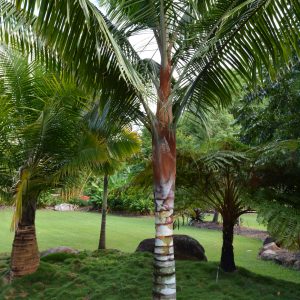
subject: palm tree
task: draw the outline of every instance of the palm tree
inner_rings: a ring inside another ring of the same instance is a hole
[[[66,68],[64,72],[75,76],[79,82],[86,85],[97,92],[99,88],[118,95],[118,91],[122,91],[127,101],[133,100],[132,95],[141,103],[146,114],[138,112],[139,118],[152,133],[156,235],[154,264],[155,270],[153,293],[155,299],[176,299],[175,265],[172,235],[175,181],[176,173],[176,126],[184,110],[188,109],[204,119],[206,110],[229,103],[233,92],[237,91],[241,80],[255,84],[261,75],[263,65],[274,78],[280,65],[289,63],[289,57],[293,49],[299,54],[298,46],[300,10],[298,0],[253,0],[221,1],[157,0],[147,1],[135,0],[125,1],[109,0],[101,2],[107,5],[109,19],[88,0],[61,1],[49,0],[36,1],[20,0],[2,0],[1,14],[6,25],[1,27],[3,40],[11,44],[22,41],[25,48],[34,49],[36,58],[43,48],[42,60],[52,61],[57,68]],[[151,29],[161,58],[159,65],[151,60],[141,60],[128,42],[128,37],[141,30]],[[141,77],[138,72],[147,72],[146,79],[151,80],[156,89],[156,114],[152,112],[145,96]],[[39,38],[35,43],[25,42],[27,32],[38,33]],[[11,36],[6,34],[12,32],[15,23],[18,27]],[[116,88],[111,77],[119,83]],[[20,25],[29,24],[25,29]]]
[[[139,151],[140,143],[137,134],[129,130],[128,125],[131,119],[125,114],[122,118],[119,111],[115,111],[113,99],[106,99],[105,105],[97,103],[87,115],[86,118],[88,125],[88,130],[97,138],[102,140],[105,136],[108,153],[108,157],[106,161],[95,165],[92,171],[96,174],[103,175],[103,193],[102,204],[101,225],[98,249],[106,249],[106,224],[107,204],[108,192],[109,176],[113,175],[120,167],[122,163],[122,161]],[[111,124],[111,119],[115,120],[114,124]],[[116,120],[115,114],[119,114]]]
[[[128,131],[121,131],[118,136],[114,136],[108,143],[109,147],[109,153],[114,152],[114,148],[119,148],[119,153],[117,157],[110,157],[105,163],[101,164],[100,168],[103,175],[103,187],[102,210],[101,225],[99,242],[98,249],[106,249],[106,224],[107,204],[108,194],[109,176],[113,175],[120,167],[122,161],[135,153],[139,150],[139,141],[136,134],[132,132]]]
[[[204,209],[212,209],[221,214],[223,221],[223,242],[220,261],[220,266],[223,271],[228,272],[234,272],[236,268],[234,257],[233,245],[234,227],[239,217],[243,214],[249,212],[249,203],[243,201],[247,194],[245,191],[249,184],[250,164],[254,161],[249,159],[248,148],[234,141],[226,140],[226,141],[214,143],[213,141],[204,144],[200,151],[193,150],[187,151],[177,151],[177,159],[178,167],[177,178],[177,193],[180,194],[181,202],[177,202],[175,209],[177,214],[181,211],[186,211],[196,207],[200,207]],[[149,163],[145,169],[135,176],[134,183],[144,188],[151,184],[151,166]]]
[[[234,227],[241,215],[250,211],[249,203],[245,200],[247,193],[244,191],[249,184],[250,161],[249,148],[244,145],[239,143],[234,140],[226,139],[227,140],[215,142],[211,141],[202,148],[206,150],[181,153],[178,159],[180,166],[180,170],[178,173],[178,186],[191,196],[191,201],[186,205],[193,206],[195,202],[207,209],[213,209],[221,215],[223,220],[222,226],[223,236],[223,242],[221,254],[220,265],[221,269],[226,272],[234,272],[236,268],[234,257],[233,239],[234,235]]]
[[[39,264],[39,255],[35,231],[35,220],[36,204],[41,193],[52,187],[70,186],[80,173],[96,167],[109,159],[112,154],[115,158],[121,149],[125,140],[117,142],[114,148],[109,146],[105,136],[96,136],[88,127],[85,111],[88,107],[87,99],[83,100],[83,94],[72,85],[61,83],[54,77],[46,73],[35,63],[28,63],[28,59],[9,51],[2,51],[0,55],[1,99],[7,109],[2,110],[0,122],[4,125],[1,131],[1,166],[6,172],[0,175],[1,194],[14,194],[16,209],[14,217],[15,235],[13,245],[11,262],[12,276],[20,276],[34,272]],[[110,137],[110,144],[114,139]],[[17,182],[13,186],[14,178]]]
[[[111,122],[112,116],[108,116],[106,112],[111,109],[112,102],[108,101],[104,107],[106,109],[101,109],[97,104],[88,116],[88,128],[97,138],[106,140],[109,156],[109,158],[103,163],[96,166],[94,173],[103,175],[103,191],[101,217],[101,225],[98,249],[106,249],[106,222],[107,204],[108,190],[109,176],[113,175],[120,167],[122,161],[131,156],[139,150],[139,140],[136,133],[132,132],[127,128],[122,128],[128,124],[128,118],[119,118],[119,123],[109,124]]]

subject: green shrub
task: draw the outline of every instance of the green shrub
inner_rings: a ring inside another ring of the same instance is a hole
[[[78,198],[72,198],[66,202],[68,202],[68,203],[79,206],[80,207],[86,207],[90,205],[91,205],[90,200],[85,200]]]
[[[112,191],[109,196],[108,203],[109,209],[112,211],[121,211],[133,213],[145,214],[149,214],[153,212],[154,204],[153,206],[152,193],[148,191],[150,190],[138,191],[132,188],[128,188],[123,190],[118,190]]]

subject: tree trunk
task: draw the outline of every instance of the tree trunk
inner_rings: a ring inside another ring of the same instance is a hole
[[[173,226],[174,198],[176,171],[176,130],[173,121],[171,90],[171,75],[172,71],[171,60],[171,52],[172,44],[169,39],[169,35],[167,23],[167,14],[163,0],[160,0],[160,10],[159,39],[161,59],[160,76],[160,85],[157,91],[158,95],[156,119],[152,121],[152,151],[153,167],[154,189],[155,213],[155,237],[154,260],[154,272],[153,299],[176,299],[176,283],[174,254],[173,237]]]
[[[234,220],[232,223],[232,220],[226,220],[228,219],[223,217],[223,243],[222,248],[221,261],[220,265],[223,271],[228,272],[233,272],[236,270],[236,266],[234,260],[233,242],[233,238],[234,234],[233,235],[234,229]]]
[[[26,275],[33,273],[37,270],[40,261],[38,247],[36,238],[35,223],[35,219],[36,205],[38,197],[38,193],[32,194],[23,197],[22,212],[22,216],[19,222],[16,230],[12,247],[11,262],[11,277],[18,277]]]
[[[214,212],[212,223],[213,222],[214,223],[218,223],[219,216],[219,212],[217,211]]]
[[[107,207],[108,189],[108,175],[105,175],[104,177],[103,192],[102,211],[101,225],[100,236],[99,242],[98,249],[106,249],[106,221]]]
[[[175,130],[165,127],[156,129],[156,136],[153,136],[153,160],[154,182],[155,217],[156,234],[154,256],[154,276],[153,299],[176,299],[176,290],[175,267],[173,240],[173,222],[174,200],[174,195],[176,171],[176,149]]]

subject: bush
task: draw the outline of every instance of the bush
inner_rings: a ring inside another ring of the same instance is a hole
[[[152,194],[148,190],[142,191],[137,191],[131,187],[124,190],[116,190],[111,193],[108,200],[108,206],[111,211],[121,211],[133,213],[145,214],[149,214],[153,212],[154,205],[153,204]]]
[[[67,202],[71,204],[76,205],[80,207],[86,207],[90,205],[91,205],[90,200],[84,200],[80,198],[73,198],[67,201]]]

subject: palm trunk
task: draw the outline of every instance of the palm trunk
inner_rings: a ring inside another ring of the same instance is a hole
[[[24,197],[22,208],[22,216],[18,224],[15,234],[12,248],[11,261],[11,273],[12,277],[18,277],[26,275],[33,273],[37,270],[40,261],[35,228],[35,219],[36,205],[38,197],[38,193],[34,193]]]
[[[155,209],[155,222],[156,230],[154,256],[154,276],[153,299],[176,299],[176,289],[175,266],[173,240],[173,223],[174,197],[176,170],[176,145],[175,130],[168,127],[158,126],[155,131],[152,142],[153,150],[154,191]]]
[[[174,254],[173,237],[173,226],[174,198],[176,171],[176,131],[173,119],[171,92],[171,75],[172,71],[171,60],[171,52],[172,44],[169,39],[169,35],[167,23],[167,13],[165,10],[164,1],[160,0],[160,10],[159,39],[161,59],[160,76],[160,85],[158,89],[158,99],[157,104],[156,119],[152,126],[152,151],[153,167],[154,189],[155,213],[155,231],[154,264],[154,272],[153,299],[176,299],[176,283]]]
[[[217,211],[214,212],[212,223],[213,222],[214,223],[218,223],[219,216],[219,212]]]
[[[108,175],[105,175],[104,177],[103,192],[102,211],[101,225],[100,236],[99,242],[98,249],[106,249],[106,221],[107,207],[108,189]]]
[[[234,272],[236,269],[236,267],[234,259],[233,242],[234,230],[234,222],[223,217],[223,243],[222,248],[221,261],[220,265],[223,271],[228,272]]]

